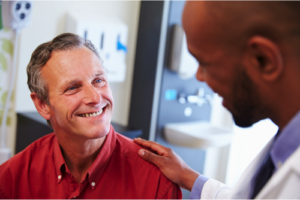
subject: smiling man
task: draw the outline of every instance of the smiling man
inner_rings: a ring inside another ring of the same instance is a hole
[[[46,119],[49,125],[53,128],[54,132],[34,142],[21,152],[0,166],[0,199],[9,198],[22,198],[31,199],[58,198],[62,199],[75,198],[92,198],[121,199],[130,198],[163,199],[170,198],[174,199],[181,198],[181,192],[178,186],[172,183],[153,165],[145,161],[136,154],[139,147],[129,139],[115,132],[110,124],[113,108],[113,97],[98,53],[90,42],[70,33],[66,33],[58,36],[51,41],[41,45],[33,52],[30,62],[27,67],[28,83],[32,99],[38,112]]]

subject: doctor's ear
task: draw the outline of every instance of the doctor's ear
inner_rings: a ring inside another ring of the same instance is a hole
[[[250,73],[253,75],[258,76],[264,81],[271,82],[275,81],[279,78],[283,71],[284,66],[283,62],[283,58],[281,53],[278,47],[275,43],[268,39],[264,37],[260,36],[253,36],[248,40],[245,59],[246,59],[249,75]]]
[[[50,107],[45,101],[38,98],[37,93],[34,92],[30,94],[32,100],[37,110],[41,116],[47,120],[51,119],[50,118]]]

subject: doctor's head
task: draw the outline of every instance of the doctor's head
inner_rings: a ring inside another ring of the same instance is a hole
[[[31,59],[27,67],[28,85],[31,92],[31,97],[38,112],[46,119],[48,123],[54,130],[57,135],[74,136],[79,139],[81,138],[92,139],[103,137],[109,132],[113,106],[113,98],[101,60],[95,48],[88,39],[86,40],[74,34],[66,33],[55,37],[52,41],[39,45],[32,54]]]
[[[204,1],[198,2],[192,1],[188,1],[185,6],[183,17],[183,25],[187,38],[188,48],[191,53],[199,62],[199,67],[196,76],[198,80],[207,82],[210,87],[223,98],[223,104],[232,114],[236,124],[243,127],[247,127],[260,120],[266,118],[271,118],[274,122],[280,126],[285,121],[281,116],[286,116],[296,107],[285,109],[283,107],[287,102],[291,102],[293,96],[300,83],[299,79],[300,71],[300,61],[299,57],[300,49],[300,21],[298,20],[300,16],[300,2],[224,2]]]

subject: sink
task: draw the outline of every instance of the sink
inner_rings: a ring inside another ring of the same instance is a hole
[[[196,122],[172,123],[166,124],[164,128],[164,134],[167,141],[172,144],[185,147],[196,148],[200,148],[219,147],[224,146],[230,144],[231,141],[234,134],[231,128],[216,126],[209,123],[209,122],[198,121]]]

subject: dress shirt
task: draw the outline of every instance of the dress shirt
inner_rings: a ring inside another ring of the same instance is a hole
[[[282,130],[278,136],[274,141],[272,145],[270,152],[271,157],[275,167],[274,172],[275,173],[287,159],[288,158],[293,154],[300,145],[300,111],[298,111],[298,112],[289,122]],[[208,179],[208,178],[202,175],[200,175],[196,180],[193,186],[190,196],[191,199],[197,198],[200,199],[202,190],[205,183]],[[251,187],[253,188],[253,180],[251,183]]]
[[[141,198],[152,199],[161,198],[166,199],[170,198],[175,199],[182,197],[180,188],[176,185],[172,183],[161,173],[157,167],[140,158],[137,153],[140,148],[130,139],[116,133],[111,125],[110,130],[98,155],[86,174],[79,183],[75,180],[67,166],[57,139],[54,133],[47,135],[31,144],[23,151],[16,155],[0,166],[0,199],[7,198],[21,198],[32,199],[36,198],[41,199],[47,198],[56,199],[56,198],[63,199],[77,198],[84,199],[101,198],[110,199]]]

